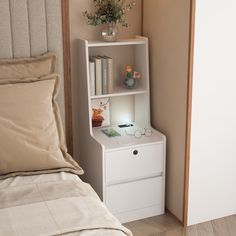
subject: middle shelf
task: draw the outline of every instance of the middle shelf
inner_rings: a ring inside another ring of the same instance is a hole
[[[119,87],[121,88],[117,88],[113,91],[114,92],[110,94],[94,95],[89,97],[92,99],[109,98],[111,97],[124,96],[140,94],[143,94],[147,92],[147,90],[146,89],[138,88],[133,89],[129,90],[126,88]]]

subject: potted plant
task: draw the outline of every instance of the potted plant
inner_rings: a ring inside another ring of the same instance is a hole
[[[128,27],[128,24],[124,18],[124,15],[134,7],[135,3],[134,1],[127,3],[126,4],[126,0],[93,0],[95,7],[95,11],[92,13],[87,11],[83,12],[83,14],[87,19],[87,23],[90,25],[96,26],[102,24],[106,25],[102,32],[102,36],[104,40],[109,42],[118,40],[117,39],[117,35],[118,31],[116,25],[119,24],[123,26],[124,27]]]

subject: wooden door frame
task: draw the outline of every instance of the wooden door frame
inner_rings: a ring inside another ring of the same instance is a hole
[[[194,54],[194,48],[195,26],[195,20],[196,4],[196,0],[190,0],[190,17],[189,38],[189,45],[188,74],[187,95],[187,104],[186,125],[186,132],[185,153],[185,169],[184,180],[184,184],[183,215],[183,223],[185,227],[188,225],[188,213],[189,191],[189,176],[190,160],[190,156],[191,134],[191,129],[192,107],[192,96],[193,76]]]
[[[66,136],[68,151],[72,156],[73,154],[73,138],[72,117],[72,104],[71,73],[71,66],[70,45],[70,34],[69,13],[69,0],[61,0],[62,18],[62,26],[63,48],[63,52],[64,74],[64,85],[65,107],[65,116]]]

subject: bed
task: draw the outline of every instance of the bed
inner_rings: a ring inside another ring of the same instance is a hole
[[[72,153],[72,121],[70,81],[70,65],[68,21],[68,0],[0,0],[0,7],[0,235],[9,236],[50,236],[54,235],[89,236],[114,236],[133,235],[130,231],[121,225],[117,219],[110,213],[89,184],[82,182],[79,175],[83,174],[82,168],[73,159],[69,153]],[[63,130],[67,131],[65,136]]]
[[[106,209],[90,186],[82,182],[77,175],[65,172],[28,176],[20,176],[8,178],[0,181],[0,235],[9,236],[55,235],[88,236],[115,236],[128,235],[128,231],[123,227],[119,223]]]

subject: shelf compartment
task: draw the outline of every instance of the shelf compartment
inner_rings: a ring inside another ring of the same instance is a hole
[[[125,88],[118,88],[120,89],[116,89],[113,93],[109,94],[105,94],[99,95],[90,96],[91,99],[97,99],[113,97],[122,96],[127,96],[132,95],[143,94],[147,93],[147,90],[143,89],[135,89],[129,90]]]

